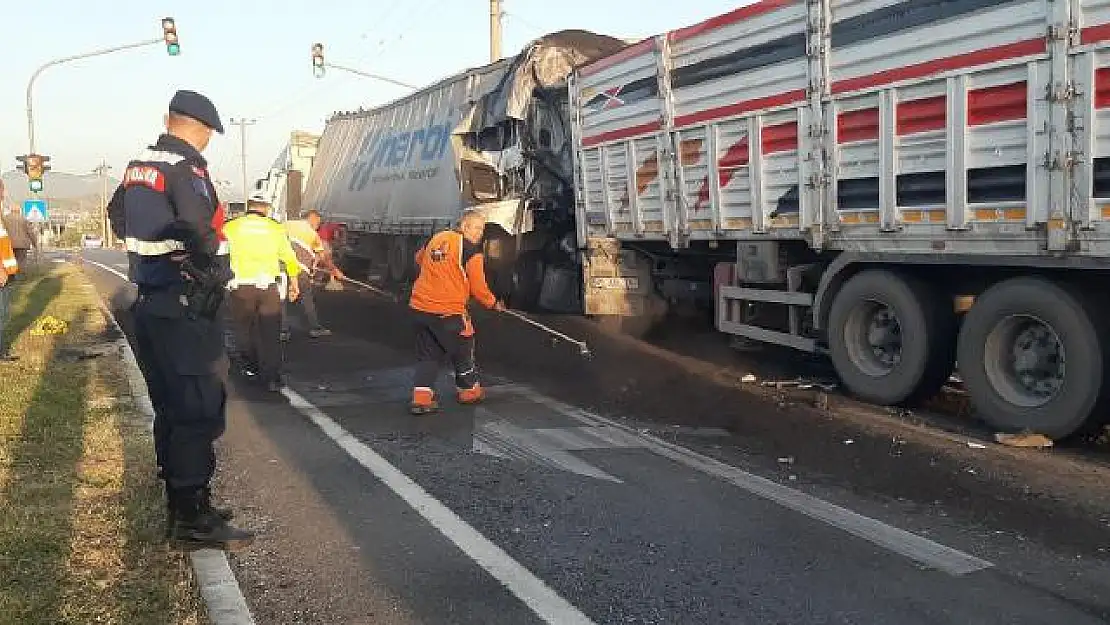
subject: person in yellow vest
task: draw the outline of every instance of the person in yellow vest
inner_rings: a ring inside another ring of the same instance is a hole
[[[238,358],[245,374],[252,378],[256,376],[273,392],[279,391],[283,384],[280,339],[281,317],[281,297],[278,286],[279,277],[283,270],[290,278],[288,298],[294,302],[299,295],[297,276],[301,271],[284,226],[279,222],[267,216],[269,204],[261,198],[253,197],[248,200],[247,213],[226,222],[223,233],[227,240],[233,279],[229,282],[230,296],[230,310],[235,330],[235,342],[239,350]]]
[[[0,361],[10,361],[16,359],[8,354],[4,331],[9,311],[12,294],[12,283],[13,279],[19,271],[19,267],[10,237],[2,224],[0,224]]]

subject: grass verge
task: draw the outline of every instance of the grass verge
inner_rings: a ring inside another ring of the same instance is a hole
[[[78,269],[66,264],[31,271],[17,286],[8,331],[16,338],[12,351],[20,361],[0,364],[0,624],[31,625],[93,623],[202,625],[206,621],[186,555],[167,548],[162,541],[163,497],[156,477],[148,423],[131,405],[123,364],[113,342],[123,337],[101,314],[96,293]],[[48,315],[66,322],[64,334],[35,335],[36,321]]]

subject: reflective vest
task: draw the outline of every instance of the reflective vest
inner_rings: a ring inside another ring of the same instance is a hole
[[[0,269],[10,276],[17,274],[19,269],[9,235],[2,224],[0,224]]]
[[[487,308],[493,308],[497,300],[486,282],[483,256],[479,247],[466,241],[462,234],[456,231],[444,231],[435,235],[416,253],[416,262],[419,267],[419,274],[414,284],[410,300],[410,307],[415,310],[440,315],[464,315],[467,311],[467,303],[472,296]]]
[[[298,258],[301,269],[306,272],[311,273],[315,271],[319,254],[325,251],[324,243],[317,231],[313,229],[307,220],[292,220],[285,223],[287,232]]]
[[[232,289],[247,285],[263,288],[277,284],[284,263],[285,272],[293,279],[301,272],[296,256],[284,227],[280,222],[255,212],[249,212],[244,215],[228,220],[224,226],[224,234],[229,245],[231,273],[235,276],[227,286]]]

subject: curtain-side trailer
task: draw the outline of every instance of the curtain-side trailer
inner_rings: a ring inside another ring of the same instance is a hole
[[[695,25],[643,41],[577,70],[571,79],[577,225],[586,314],[645,318],[686,300],[712,305],[718,330],[750,340],[828,354],[846,388],[865,400],[890,406],[932,396],[957,368],[979,416],[999,430],[1033,430],[1061,438],[1102,422],[1107,394],[1110,212],[1110,0],[764,0]]]
[[[334,114],[326,123],[308,179],[304,205],[320,210],[327,220],[341,224],[338,248],[349,270],[402,285],[414,278],[414,251],[437,230],[453,226],[464,208],[482,210],[488,222],[485,252],[492,288],[515,306],[527,308],[545,300],[549,308],[574,310],[580,294],[577,283],[571,152],[566,77],[577,66],[620,50],[627,45],[622,40],[572,29],[550,34],[528,45],[519,55],[454,75],[393,102],[367,110]]]

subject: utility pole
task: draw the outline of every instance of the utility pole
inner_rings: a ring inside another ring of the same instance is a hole
[[[250,194],[250,190],[248,182],[247,155],[247,147],[246,126],[255,124],[257,120],[253,119],[239,118],[232,118],[229,123],[240,126],[241,144],[241,158],[242,180],[244,196],[243,198],[244,210],[246,210]]]
[[[490,0],[490,63],[499,61],[502,57],[501,48],[502,39],[501,28],[503,13],[501,0]]]
[[[112,231],[109,223],[108,208],[109,199],[108,192],[108,172],[111,168],[103,158],[101,162],[93,171],[100,175],[102,184],[101,220],[102,234],[102,238],[105,248],[109,248],[113,245],[112,236]]]

